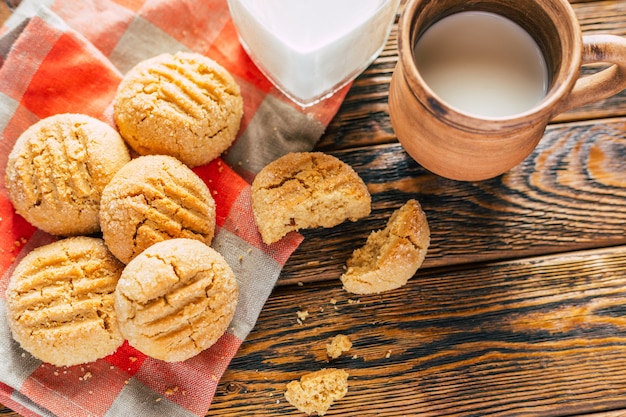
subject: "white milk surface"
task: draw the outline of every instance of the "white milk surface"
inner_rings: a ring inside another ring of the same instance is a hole
[[[335,91],[353,79],[371,63],[383,48],[393,21],[399,0],[229,0],[230,10],[242,43],[259,68],[286,94],[302,104],[309,104]]]
[[[418,71],[427,84],[441,99],[457,109],[469,114],[486,117],[505,117],[521,113],[530,109],[540,102],[547,92],[548,84],[548,75],[545,60],[540,49],[531,36],[515,23],[501,16],[484,12],[462,12],[444,18],[429,28],[418,40],[414,50],[414,57]]]

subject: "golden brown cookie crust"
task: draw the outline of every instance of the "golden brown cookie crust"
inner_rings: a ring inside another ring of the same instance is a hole
[[[123,268],[122,264],[110,253],[101,239],[81,236],[65,239],[34,249],[19,262],[11,276],[7,291],[8,322],[15,340],[27,351],[40,360],[59,366],[69,366],[94,361],[114,352],[123,342],[114,309],[114,292]]]
[[[300,152],[287,154],[264,167],[256,176],[252,185],[252,205],[254,217],[264,242],[268,244],[274,243],[290,232],[302,229],[322,227],[327,228],[335,226],[347,220],[355,221],[369,215],[371,208],[371,197],[365,184],[352,167],[335,157],[321,152]]]
[[[119,86],[114,102],[114,117],[122,136],[139,155],[162,154],[174,156],[190,167],[206,164],[224,152],[236,138],[243,112],[243,102],[239,87],[229,72],[214,61],[198,53],[179,52],[174,55],[162,54],[142,62],[128,72]]]
[[[65,236],[96,233],[100,230],[98,213],[102,190],[116,172],[130,160],[128,149],[117,131],[104,122],[86,115],[68,113],[56,115],[43,119],[29,127],[17,140],[8,158],[6,170],[6,185],[10,199],[18,213],[33,225],[51,234]]]
[[[384,229],[372,232],[369,236],[365,245],[355,250],[347,262],[347,270],[341,277],[344,289],[354,294],[367,294],[384,292],[401,287],[412,277],[421,265],[426,255],[430,241],[430,231],[426,216],[417,200],[411,199],[393,213]]]
[[[237,303],[238,287],[232,270],[220,254],[201,242],[190,239],[173,239],[155,244],[131,261],[125,268],[117,286],[115,304],[122,333],[131,345],[148,356],[170,362],[182,361],[192,357],[214,344],[225,332],[233,317]]]
[[[216,211],[215,202],[208,188],[201,178],[188,167],[173,157],[162,155],[151,155],[136,158],[119,171],[105,188],[102,194],[100,215],[103,237],[111,252],[126,264],[145,249],[155,243],[168,239],[181,237],[196,239],[209,245],[213,239],[216,222]]]

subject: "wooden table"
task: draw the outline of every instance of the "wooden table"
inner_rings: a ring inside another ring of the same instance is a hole
[[[394,27],[388,45],[376,62],[356,80],[344,103],[317,147],[351,164],[368,185],[373,198],[372,213],[367,219],[326,230],[304,231],[305,240],[289,260],[256,325],[221,380],[209,416],[302,415],[284,399],[285,384],[307,372],[327,367],[343,368],[349,372],[349,393],[329,410],[327,415],[360,416],[626,416],[626,91],[608,100],[562,114],[547,130],[536,151],[519,166],[493,180],[471,183],[447,180],[425,171],[405,153],[395,138],[389,119],[387,101],[388,84],[396,62],[397,33]],[[383,228],[390,213],[412,197],[421,202],[431,227],[431,245],[422,269],[403,288],[378,295],[356,296],[343,291],[339,278],[351,250],[362,245],[371,230]],[[585,34],[610,33],[626,36],[626,0],[572,2]],[[345,355],[329,362],[324,346],[336,333],[350,337],[354,347]],[[0,407],[2,415],[17,416],[13,411]]]

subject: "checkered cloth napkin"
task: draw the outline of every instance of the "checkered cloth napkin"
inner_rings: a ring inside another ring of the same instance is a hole
[[[312,149],[344,98],[347,87],[327,101],[304,110],[294,105],[277,91],[252,63],[239,44],[225,0],[23,0],[0,31],[0,174],[4,173],[7,156],[18,136],[37,120],[57,113],[74,112],[91,115],[113,124],[111,102],[123,74],[140,61],[164,52],[195,51],[211,57],[230,71],[240,84],[244,101],[244,116],[238,138],[230,150],[221,158],[194,170],[212,190],[217,204],[217,229],[213,245],[233,267],[240,286],[240,299],[233,323],[226,334],[212,347],[196,357],[181,363],[166,363],[145,356],[126,343],[114,354],[90,364],[60,368],[41,362],[22,350],[12,339],[6,320],[6,286],[14,264],[28,251],[55,239],[31,226],[15,213],[7,197],[3,174],[0,183],[0,402],[26,416],[203,416],[209,408],[220,377],[252,328],[286,261],[302,240],[301,235],[293,233],[274,245],[267,246],[262,243],[251,214],[249,183],[256,173],[270,161],[287,152]]]

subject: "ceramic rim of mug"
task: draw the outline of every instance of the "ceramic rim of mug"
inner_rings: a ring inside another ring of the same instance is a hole
[[[467,2],[456,0],[447,1],[409,0],[399,20],[398,49],[401,56],[405,57],[401,62],[406,80],[416,98],[436,117],[443,119],[457,128],[472,132],[484,132],[488,134],[494,131],[494,123],[499,123],[500,127],[505,129],[536,122],[538,113],[545,116],[541,119],[547,121],[559,113],[559,102],[569,94],[577,80],[582,62],[582,36],[575,13],[566,0],[501,0],[477,2],[472,7],[468,7]],[[504,117],[488,117],[472,115],[451,106],[441,99],[437,95],[426,83],[417,69],[413,55],[413,49],[420,35],[434,23],[449,15],[466,11],[481,11],[495,13],[514,21],[527,31],[539,45],[547,64],[549,80],[547,93],[539,103],[524,112]],[[517,11],[525,7],[534,7],[544,13],[540,18],[549,23],[544,32],[534,20],[522,21],[524,13]],[[437,10],[424,26],[418,28],[417,24],[429,7]],[[557,56],[548,53],[547,49],[557,47]],[[485,121],[489,122],[489,132],[485,127]],[[505,6],[507,13],[502,13],[501,6]],[[548,38],[557,35],[558,40]],[[531,30],[533,25],[537,30]]]

